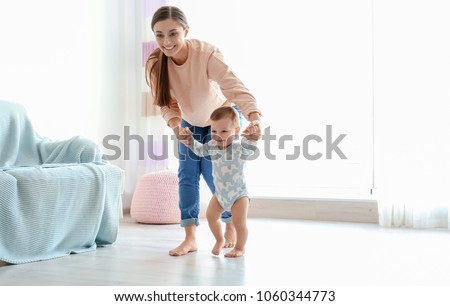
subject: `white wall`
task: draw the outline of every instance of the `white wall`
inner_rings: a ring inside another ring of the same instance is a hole
[[[448,193],[450,182],[450,131],[448,118],[450,114],[450,6],[448,1],[436,0],[427,1],[375,0],[375,82],[376,164],[376,186],[383,195],[383,200],[403,207],[430,208],[434,206],[448,207],[450,200]]]
[[[123,67],[121,33],[121,13],[118,6],[109,1],[109,6],[102,0],[91,1],[49,0],[35,1],[31,0],[17,1],[0,1],[0,36],[2,41],[0,51],[0,98],[22,104],[26,107],[36,130],[43,136],[53,139],[66,139],[75,135],[82,135],[100,142],[105,133],[115,133],[120,127],[122,113],[122,104],[117,102],[123,99],[122,73]]]

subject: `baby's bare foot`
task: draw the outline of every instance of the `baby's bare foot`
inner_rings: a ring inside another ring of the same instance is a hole
[[[224,255],[226,257],[231,258],[240,257],[244,255],[245,251],[241,249],[234,248],[234,249]]]
[[[196,240],[185,240],[177,247],[169,251],[169,255],[174,256],[180,256],[188,254],[189,252],[193,252],[197,251],[197,245],[195,241]]]
[[[216,242],[212,250],[212,254],[217,256],[218,255],[219,255],[224,245],[224,240],[219,240],[221,241],[216,241]]]
[[[235,246],[237,234],[236,235],[236,230],[232,222],[231,222],[226,223],[225,235],[224,233],[225,242],[223,246],[225,248],[232,248]]]

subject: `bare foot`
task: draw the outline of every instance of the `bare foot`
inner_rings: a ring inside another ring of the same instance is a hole
[[[174,256],[180,256],[188,254],[189,252],[193,252],[197,251],[197,245],[195,241],[196,240],[185,240],[177,247],[169,251],[169,255]]]
[[[244,250],[240,249],[238,249],[234,248],[234,249],[224,255],[226,257],[232,258],[239,257],[243,256],[245,252]]]
[[[218,255],[219,255],[224,245],[224,240],[219,240],[218,242],[217,240],[212,250],[212,254],[217,256]]]
[[[223,247],[226,248],[233,248],[235,245],[237,237],[236,231],[235,227],[232,222],[231,222],[226,223],[225,235],[224,233],[225,242]]]

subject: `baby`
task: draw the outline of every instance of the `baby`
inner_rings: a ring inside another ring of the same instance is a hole
[[[215,110],[210,116],[211,124],[211,141],[205,144],[201,144],[192,137],[192,132],[187,128],[182,129],[179,134],[185,136],[181,142],[190,148],[196,154],[200,156],[211,156],[213,176],[215,187],[215,192],[210,201],[206,215],[209,226],[216,240],[216,243],[211,251],[215,255],[219,255],[224,245],[225,241],[222,232],[222,227],[220,221],[220,217],[223,211],[232,211],[232,221],[236,229],[237,237],[235,247],[229,252],[225,254],[225,257],[239,257],[244,255],[248,232],[246,222],[249,203],[249,199],[243,171],[246,159],[256,151],[256,142],[247,140],[247,136],[255,133],[256,125],[246,130],[249,132],[244,134],[244,138],[239,142],[240,125],[239,124],[239,116],[236,110],[230,106],[222,106]]]

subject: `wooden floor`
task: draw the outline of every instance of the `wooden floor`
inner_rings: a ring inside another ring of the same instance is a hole
[[[205,222],[198,228],[199,251],[182,257],[168,257],[168,250],[178,244],[183,237],[183,230],[177,225],[146,225],[134,223],[127,215],[121,224],[118,240],[115,244],[86,253],[72,255],[57,259],[21,265],[9,265],[0,262],[0,285],[164,285],[168,286],[189,285],[268,285],[319,285],[323,286],[332,285],[450,285],[450,232],[446,230],[385,229],[373,224],[345,223],[271,219],[249,219],[249,237],[247,253],[243,258],[234,259],[211,256],[210,251],[214,241]]]

